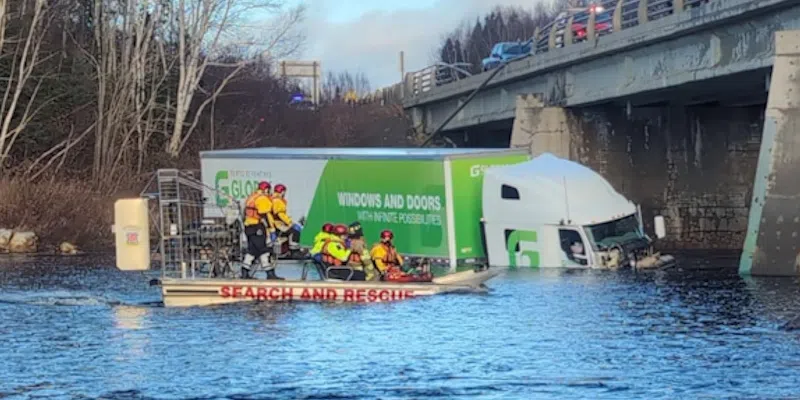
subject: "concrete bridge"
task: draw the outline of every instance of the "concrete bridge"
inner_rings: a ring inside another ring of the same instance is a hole
[[[800,28],[800,2],[792,0],[713,0],[700,7],[680,12],[589,41],[569,45],[511,63],[490,82],[445,128],[451,131],[515,118],[518,95],[538,94],[546,106],[581,107],[613,102],[634,107],[679,98],[686,104],[718,100],[721,87],[735,97],[724,96],[727,103],[765,101],[767,78],[774,51],[773,38],[775,31]],[[489,73],[484,73],[405,98],[403,103],[417,125],[430,132],[440,125],[458,107],[465,97],[485,80]],[[761,95],[758,99],[752,99],[753,94]]]
[[[549,51],[510,63],[486,84],[488,72],[424,91],[406,90],[403,104],[419,131],[430,133],[448,122],[441,130],[451,143],[461,146],[527,147],[534,154],[547,151],[585,163],[604,175],[618,189],[642,205],[646,223],[659,214],[666,216],[669,237],[664,247],[686,249],[745,249],[740,265],[741,273],[759,275],[800,275],[800,185],[795,177],[800,169],[800,143],[793,132],[800,131],[800,85],[796,81],[800,73],[800,34],[791,31],[800,29],[800,0],[714,0],[691,10],[677,8],[661,19],[650,20],[648,4],[665,2],[661,0],[619,0],[614,20],[614,33],[581,43],[573,43],[568,30],[561,30],[563,48],[554,48],[554,28],[546,36]],[[637,3],[638,26],[625,27],[621,16],[629,3]],[[779,59],[786,66],[778,72]],[[776,42],[784,48],[776,51]]]

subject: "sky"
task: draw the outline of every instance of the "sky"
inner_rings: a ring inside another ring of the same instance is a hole
[[[400,82],[399,52],[404,51],[405,71],[410,72],[421,69],[431,64],[433,54],[440,45],[443,36],[456,27],[465,19],[474,19],[497,5],[512,5],[532,8],[539,0],[292,0],[303,1],[308,8],[303,26],[307,39],[302,53],[296,58],[320,61],[323,73],[345,71],[364,73],[369,80],[373,90]]]

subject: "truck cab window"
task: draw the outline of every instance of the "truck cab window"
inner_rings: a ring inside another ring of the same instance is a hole
[[[501,186],[501,198],[506,199],[519,200],[520,198],[518,189],[514,187],[505,184]]]
[[[570,229],[560,229],[559,231],[560,243],[562,250],[570,261],[582,265],[588,265],[588,260],[586,254],[586,249],[580,235],[576,230]]]

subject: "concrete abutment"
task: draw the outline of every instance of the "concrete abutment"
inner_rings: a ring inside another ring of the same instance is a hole
[[[800,31],[775,32],[775,55],[763,130],[763,137],[755,177],[755,182],[749,216],[749,226],[740,262],[739,273],[745,275],[795,276],[800,274],[800,196]]]
[[[618,105],[573,109],[546,107],[534,96],[520,96],[510,147],[528,147],[534,155],[549,152],[580,162],[599,172],[619,191],[641,205],[646,229],[651,233],[653,216],[665,215],[668,236],[660,242],[660,247],[667,249],[717,249],[736,250],[741,248],[747,226],[749,201],[751,196],[763,122],[763,106],[729,107],[715,105],[693,106],[674,104],[659,106],[632,108],[629,114],[625,106]]]

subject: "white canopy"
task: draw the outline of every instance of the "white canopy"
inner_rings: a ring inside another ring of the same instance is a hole
[[[523,222],[527,224],[558,224],[563,220],[564,224],[577,225],[587,225],[600,223],[632,214],[637,211],[634,204],[616,191],[602,176],[585,166],[575,162],[560,158],[550,153],[545,153],[529,161],[507,166],[489,167],[484,174],[483,214],[487,221],[500,222]],[[519,195],[519,200],[502,198],[503,184],[512,188],[506,188],[507,195],[516,189]]]

